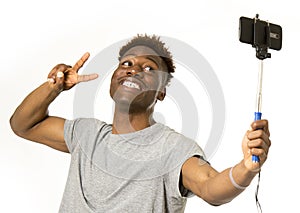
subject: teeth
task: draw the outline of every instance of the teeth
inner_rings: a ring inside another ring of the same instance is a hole
[[[140,89],[139,85],[138,85],[135,83],[128,81],[124,81],[122,85],[126,86],[131,88]]]

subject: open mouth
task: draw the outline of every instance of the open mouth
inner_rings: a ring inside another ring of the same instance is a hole
[[[125,79],[120,82],[121,85],[127,87],[127,88],[131,88],[136,89],[140,91],[144,88],[142,86],[138,81],[137,83],[134,79],[128,78]]]
[[[141,90],[139,85],[133,82],[125,80],[122,84],[122,85],[130,88],[134,88],[140,90]]]

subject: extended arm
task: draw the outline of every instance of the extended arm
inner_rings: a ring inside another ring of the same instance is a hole
[[[28,95],[16,109],[10,120],[11,128],[17,135],[26,139],[44,144],[61,151],[68,152],[68,150],[64,140],[64,125],[65,119],[48,115],[48,107],[63,90],[67,90],[71,88],[76,84],[80,82],[96,79],[97,75],[86,75],[82,76],[77,74],[78,71],[83,65],[90,55],[87,52],[73,67],[63,64],[59,64],[52,69],[48,76],[48,82],[44,83]]]
[[[268,122],[264,120],[252,122],[252,130],[247,131],[244,137],[242,144],[244,158],[242,161],[231,168],[226,169],[219,173],[208,164],[206,162],[195,157],[191,158],[185,162],[182,168],[182,180],[184,186],[209,203],[213,205],[220,205],[229,202],[237,196],[249,185],[260,169],[266,160],[269,148],[271,144],[269,137]],[[260,159],[259,163],[252,162],[252,155],[257,155]]]

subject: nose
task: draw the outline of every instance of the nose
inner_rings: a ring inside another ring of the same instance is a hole
[[[127,75],[130,76],[141,76],[142,70],[142,68],[138,66],[132,66],[134,67],[130,67],[126,72]]]

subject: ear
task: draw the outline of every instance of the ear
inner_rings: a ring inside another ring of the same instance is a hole
[[[165,87],[163,88],[158,92],[157,99],[161,101],[163,101],[166,95],[166,88]]]

